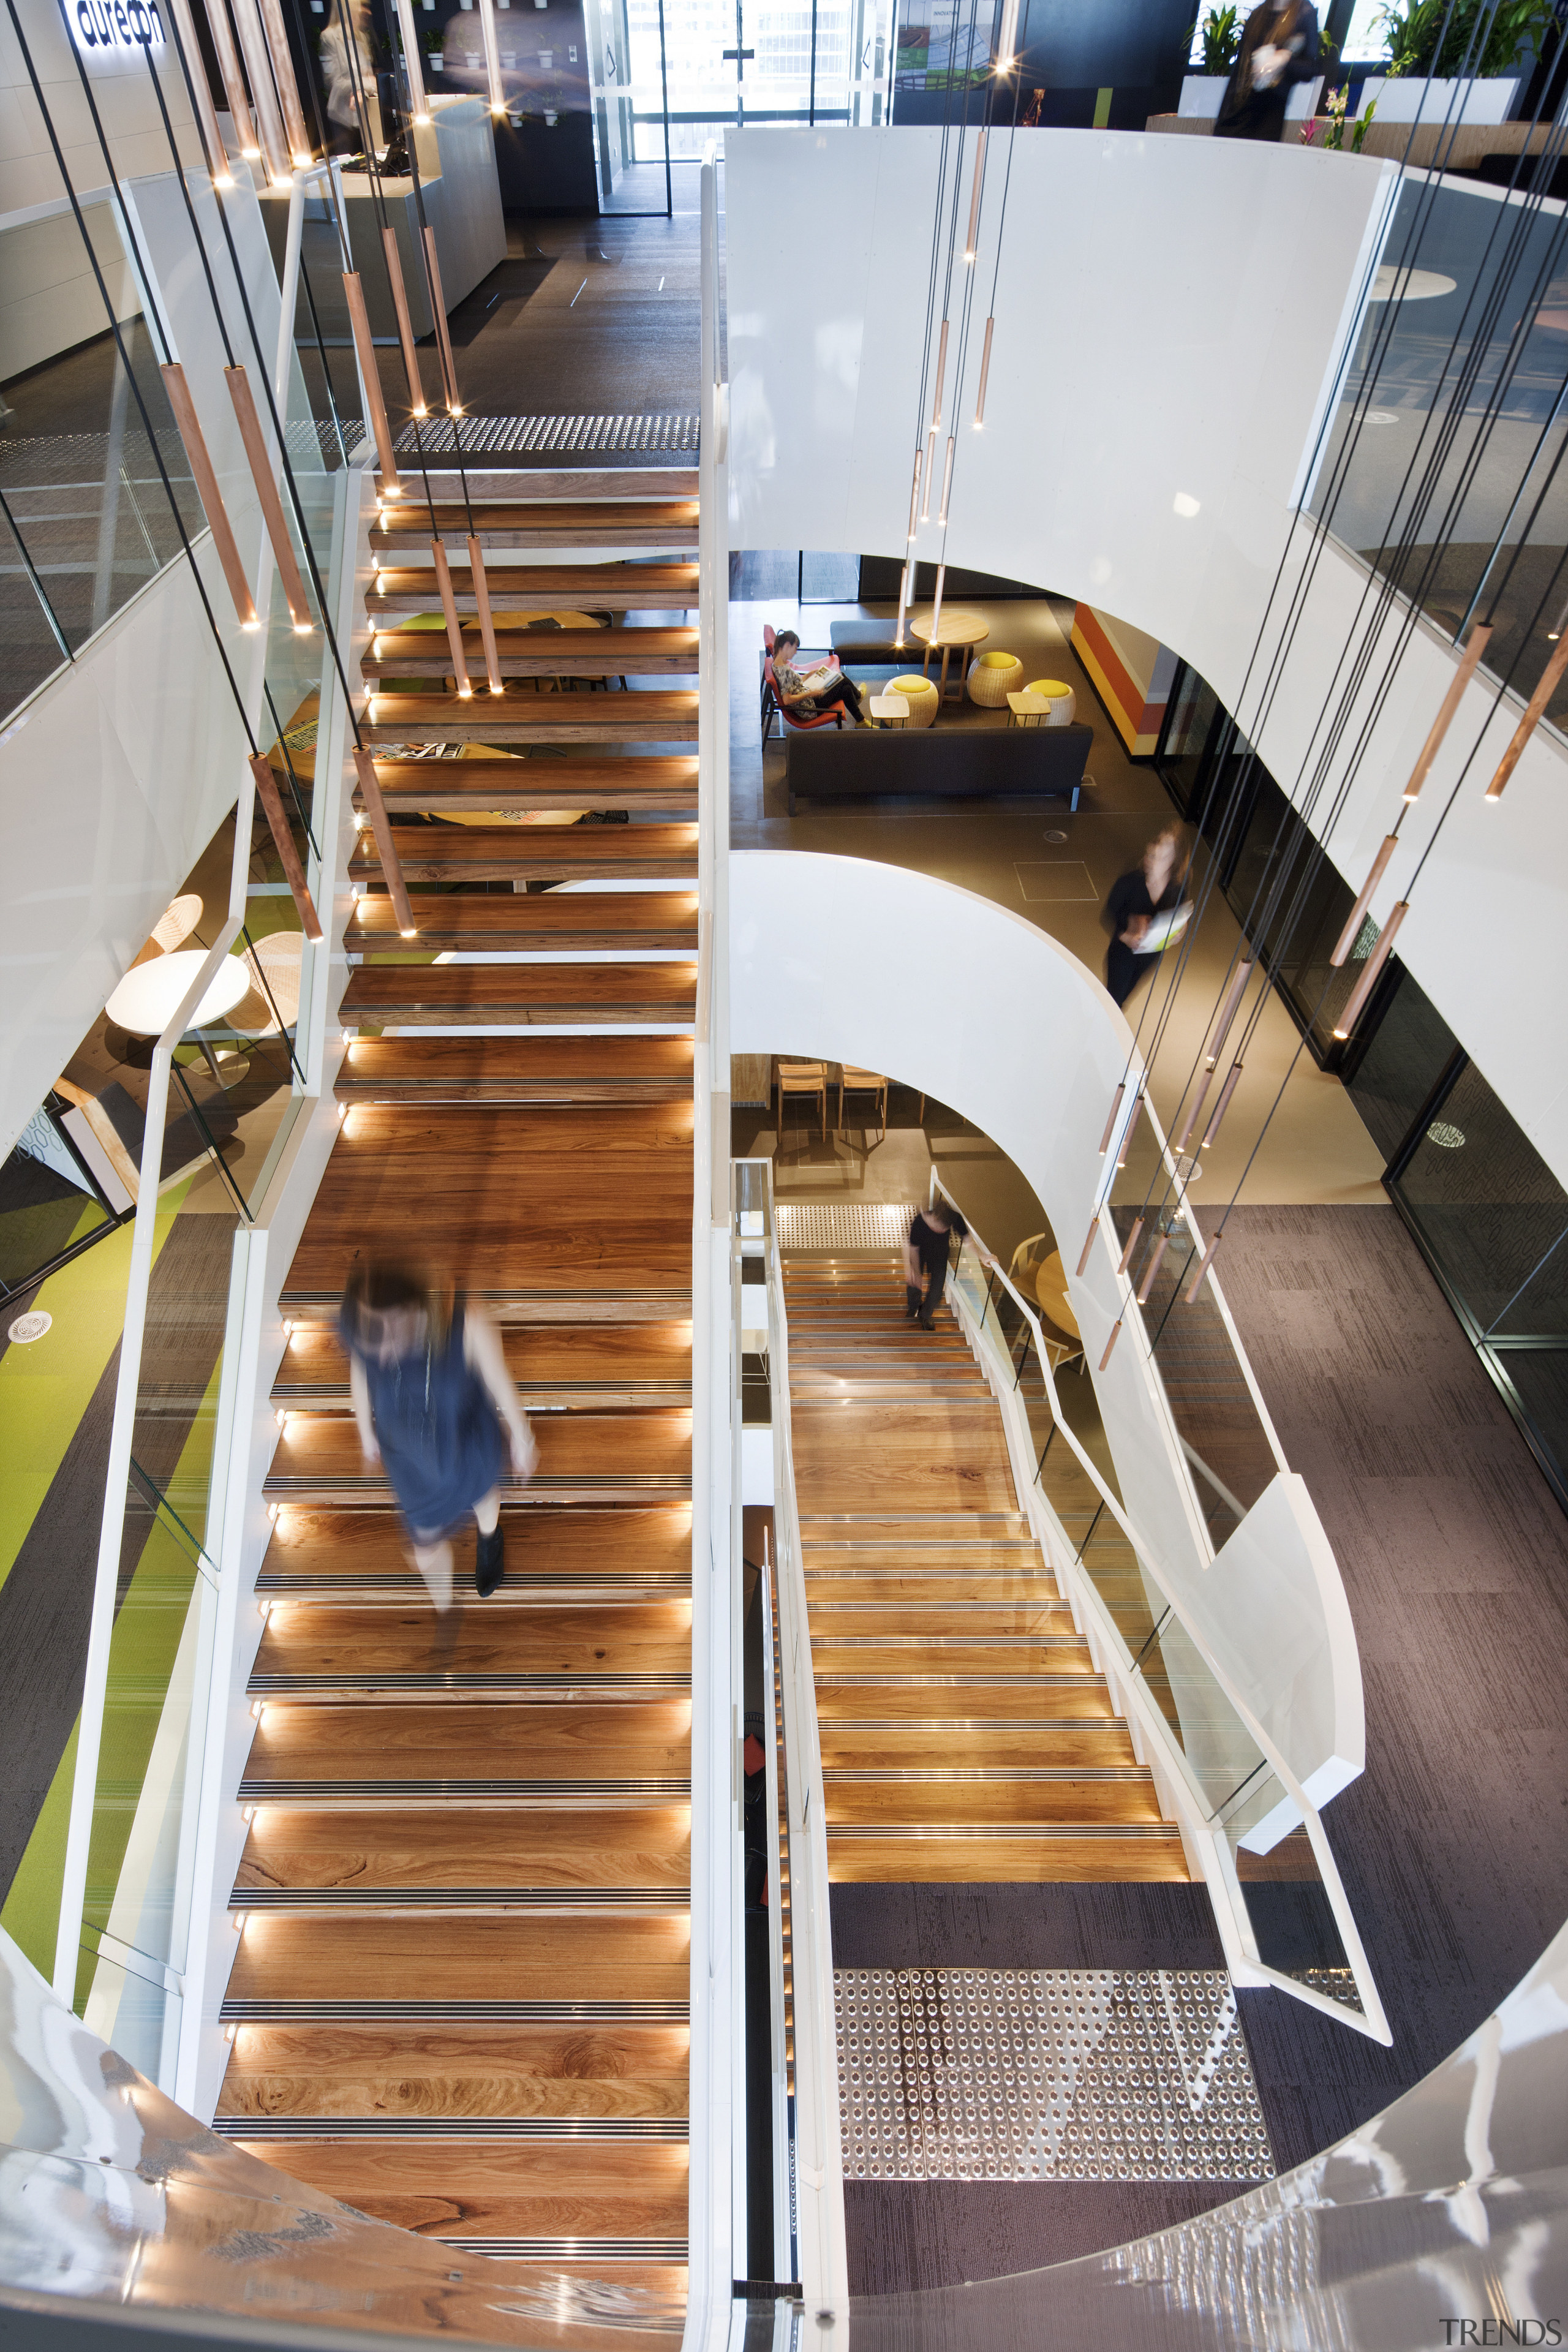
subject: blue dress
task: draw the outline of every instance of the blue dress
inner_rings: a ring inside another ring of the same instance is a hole
[[[389,1364],[361,1355],[382,1460],[402,1512],[417,1536],[433,1537],[455,1528],[498,1482],[506,1453],[504,1433],[493,1400],[464,1356],[465,1311],[459,1297],[445,1337]],[[353,1349],[346,1311],[339,1325],[345,1347]]]

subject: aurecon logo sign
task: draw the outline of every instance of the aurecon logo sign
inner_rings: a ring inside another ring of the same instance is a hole
[[[77,47],[85,53],[164,47],[164,31],[156,0],[72,0],[67,11]]]

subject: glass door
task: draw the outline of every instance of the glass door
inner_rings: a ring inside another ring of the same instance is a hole
[[[673,214],[666,34],[665,0],[584,0],[598,203],[601,215],[668,217]]]

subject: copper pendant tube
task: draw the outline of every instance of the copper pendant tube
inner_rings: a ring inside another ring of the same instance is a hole
[[[1336,969],[1342,966],[1361,929],[1371,899],[1398,845],[1397,835],[1390,834],[1384,838],[1365,883],[1357,898],[1330,958],[1331,966]]]
[[[1409,908],[1408,902],[1400,901],[1393,909],[1366,963],[1362,976],[1335,1024],[1333,1034],[1336,1040],[1343,1040],[1349,1036],[1390,951],[1394,939]]]
[[[923,523],[930,520],[931,483],[935,469],[937,430],[933,425],[930,431],[924,457],[923,484],[920,519]]]
[[[914,461],[908,535],[909,542],[913,543],[917,534],[919,500],[922,469],[923,451],[917,446]]]
[[[298,634],[310,634],[313,627],[307,592],[295,553],[258,412],[243,366],[226,367],[224,372],[294,630]]]
[[[1117,1270],[1119,1275],[1126,1272],[1134,1254],[1145,1223],[1144,1215],[1140,1213],[1132,1225],[1124,1249],[1118,1262]]]
[[[1207,1049],[1212,1067],[1217,1061],[1242,996],[1250,979],[1254,968],[1252,959],[1242,959],[1233,976],[1221,1007]]]
[[[1077,1276],[1081,1277],[1086,1271],[1100,1228],[1099,1219],[1097,1215],[1091,1219],[1081,1255],[1076,1269]]]
[[[268,174],[275,184],[289,185],[292,169],[287,150],[267,47],[256,0],[233,0],[233,14],[250,90],[256,128]],[[222,5],[222,0],[214,0],[215,9]]]
[[[900,650],[904,643],[904,631],[910,592],[911,563],[906,561],[901,572],[900,600],[895,643]]]
[[[1486,803],[1495,803],[1500,797],[1530,739],[1539,722],[1568,664],[1568,638],[1561,639],[1545,668],[1485,795]]]
[[[988,132],[984,127],[977,134],[971,210],[965,243],[964,261],[973,264],[977,251],[977,235],[982,202],[984,160]]]
[[[356,747],[353,755],[362,800],[369,820],[386,885],[402,938],[416,937],[416,928],[372,752],[363,747]]]
[[[955,450],[955,438],[950,435],[948,439],[942,485],[938,519],[939,527],[945,527],[948,520],[948,513]]]
[[[1122,1327],[1122,1318],[1119,1317],[1112,1327],[1098,1368],[1101,1371],[1106,1370]]]
[[[945,578],[945,561],[938,566],[931,634],[927,644],[932,647],[936,645],[940,632],[942,599]]]
[[[382,235],[413,415],[421,419],[427,414],[395,231],[389,224],[383,228]]]
[[[1492,632],[1489,625],[1478,625],[1472,632],[1464,654],[1457,667],[1428,736],[1405,790],[1404,800],[1408,804],[1415,803]]]
[[[403,48],[405,71],[412,119],[420,127],[427,126],[431,119],[411,0],[396,0],[396,11]]]
[[[190,70],[190,83],[210,175],[216,185],[223,187],[233,185],[233,177],[188,5],[186,0],[168,0],[179,44]]]
[[[434,567],[445,618],[458,694],[460,698],[472,698],[472,688],[468,672],[460,623],[457,609],[448,561],[440,539],[437,536],[431,542]]]
[[[1005,0],[995,66],[995,70],[1002,73],[1009,72],[1016,61],[1014,54],[1018,10],[1018,0]]]
[[[1206,1066],[1179,1136],[1175,1139],[1173,1149],[1178,1155],[1184,1153],[1201,1112],[1216,1065],[1213,1057],[1207,1060]]]
[[[261,26],[273,66],[278,97],[281,107],[283,125],[292,163],[296,169],[307,169],[313,161],[313,152],[300,100],[296,77],[279,0],[258,0]]]
[[[379,375],[375,352],[359,272],[343,272],[342,278],[349,307],[353,333],[382,476],[382,495],[390,498],[403,495]]]
[[[1162,1262],[1169,1244],[1170,1234],[1168,1230],[1161,1234],[1147,1261],[1141,1284],[1136,1295],[1138,1303],[1142,1306],[1146,1303]]]
[[[242,630],[258,630],[260,622],[183,369],[178,362],[163,364],[161,373],[191,470]]]
[[[1192,1282],[1184,1295],[1186,1303],[1193,1304],[1196,1302],[1197,1295],[1216,1255],[1223,1235],[1222,1232],[1216,1234],[1202,1257]]]
[[[481,543],[476,535],[468,535],[467,544],[477,611],[485,656],[488,680],[491,694],[498,696],[504,691]]]
[[[1213,1144],[1218,1133],[1219,1128],[1242,1074],[1243,1065],[1238,1059],[1234,1065],[1228,1075],[1200,1148],[1206,1150]]]
[[[1140,1090],[1126,1125],[1122,1137],[1116,1165],[1119,1170],[1125,1166],[1131,1143],[1141,1116],[1144,1099],[1143,1094]]]
[[[493,116],[503,116],[507,110],[500,60],[498,31],[495,22],[494,0],[478,0],[488,81],[489,108]]]
[[[206,13],[225,91],[242,157],[248,161],[259,159],[261,150],[248,105],[234,36],[223,0],[212,0]],[[193,47],[190,54],[193,60],[200,59],[199,47]],[[198,78],[193,63],[193,81]]]
[[[942,400],[950,328],[950,320],[944,316],[941,324],[935,381],[935,388],[931,429],[933,436],[940,430],[942,415]]]
[[[257,793],[265,811],[275,845],[307,939],[319,944],[324,937],[287,818],[274,774],[267,759],[258,752],[249,761]]]
[[[449,413],[458,416],[462,412],[443,295],[434,231],[427,224],[424,230],[424,241],[437,339],[447,386],[447,396]]]
[[[994,314],[986,320],[976,406],[973,424],[976,430],[984,426],[985,401],[994,331],[995,321]]]
[[[1101,1157],[1108,1150],[1126,1090],[1125,1080],[1118,1086],[1099,1149]]]

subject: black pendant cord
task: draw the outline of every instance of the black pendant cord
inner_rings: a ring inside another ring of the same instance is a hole
[[[342,255],[353,261],[345,223],[341,214],[329,136],[315,73],[310,68],[310,44],[301,10],[301,0],[290,0],[295,26],[307,68],[305,79],[322,165],[324,202]],[[342,413],[333,387],[328,352],[301,241],[300,270],[322,369],[325,392],[344,468],[348,467],[348,438],[343,426]]]
[[[977,250],[974,260],[966,264],[956,351],[953,360],[952,413],[954,467],[951,479],[944,475],[944,487],[948,492],[947,513],[951,516],[951,495],[957,475],[957,461],[962,440],[960,411],[972,323],[978,257]],[[970,45],[967,60],[963,128],[960,142],[960,166],[955,174],[954,244],[949,257],[950,279],[956,246],[957,205],[962,190],[962,156],[968,126],[969,102],[978,13],[978,0],[971,14]],[[976,151],[982,210],[988,148]],[[940,565],[945,568],[948,524],[942,521]],[[984,141],[989,126],[983,119],[976,138]],[[981,213],[975,212],[976,242],[979,232]]]
[[[948,70],[945,80],[943,111],[932,222],[921,365],[917,406],[916,455],[926,446],[926,395],[931,372],[932,333],[936,319],[936,293],[940,268],[941,224],[945,196],[946,174],[952,108],[952,37],[950,32]],[[915,558],[905,551],[912,579]],[[958,2],[954,0],[954,19]]]
[[[440,313],[440,325],[447,325],[434,273],[430,268],[426,240],[431,234],[424,203],[423,187],[416,149],[415,131],[411,117],[408,122],[407,145],[416,215],[420,228],[421,253],[434,321]],[[450,410],[449,415],[458,475],[468,535],[477,535],[461,436],[461,402],[454,352],[451,355],[453,395],[458,404]],[[447,341],[450,350],[448,326]]]
[[[81,208],[19,19],[15,0],[5,2],[45,129],[104,308],[120,361],[137,404],[179,538],[252,756],[259,755],[259,747],[223,641],[145,402],[128,355],[116,309],[89,234]]]

